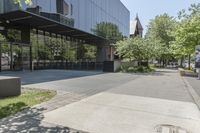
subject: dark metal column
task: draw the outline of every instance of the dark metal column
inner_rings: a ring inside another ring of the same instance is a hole
[[[0,73],[2,70],[2,60],[1,62],[2,56],[2,43],[0,41]]]
[[[33,61],[32,56],[32,44],[30,44],[30,69],[32,72],[33,68],[33,64],[32,59]]]
[[[36,29],[36,34],[37,42],[36,40],[37,44],[37,70],[39,67],[39,59],[40,61],[39,54],[39,34],[38,36],[39,32],[38,34],[38,29]]]
[[[100,63],[104,62],[106,58],[105,57],[105,47],[101,46],[97,46],[97,53],[96,58],[96,62],[102,62]]]
[[[61,50],[60,50],[62,55],[61,60],[62,58],[62,64],[61,62],[62,66],[61,65],[62,69],[65,69],[64,62],[64,53],[66,49],[65,50],[64,43],[64,38],[62,34],[61,36]]]
[[[45,51],[46,49],[46,42],[45,31],[43,31],[43,35],[44,47],[43,45]],[[46,69],[46,65],[47,55],[45,55],[44,59],[45,57],[44,62],[44,69]]]
[[[21,60],[20,69],[24,71],[24,65],[23,56],[24,56],[23,53],[24,55],[23,51],[23,47],[25,47],[21,44],[18,46],[21,50]]]
[[[10,53],[11,51],[10,56],[11,56],[10,69],[12,72],[13,68],[13,45],[14,44],[10,43]]]

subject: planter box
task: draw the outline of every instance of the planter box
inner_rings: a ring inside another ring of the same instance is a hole
[[[178,69],[181,76],[185,76],[185,70],[181,68]]]
[[[198,77],[198,74],[197,73],[185,71],[185,76],[194,77]]]
[[[179,72],[181,76],[185,76],[194,77],[198,77],[198,74],[197,73],[188,71],[181,68],[179,68]]]
[[[17,77],[8,77],[0,76],[0,97],[6,97],[13,96],[17,96],[21,94],[21,79]]]

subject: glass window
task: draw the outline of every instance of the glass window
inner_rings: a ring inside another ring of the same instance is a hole
[[[3,2],[5,1],[1,0],[0,1],[0,13],[3,13],[4,9],[4,3]]]
[[[63,3],[63,13],[64,15],[68,15],[69,13],[69,6],[64,0]]]
[[[71,15],[73,15],[73,5],[71,3]]]

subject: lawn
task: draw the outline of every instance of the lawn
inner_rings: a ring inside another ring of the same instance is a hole
[[[56,95],[56,92],[54,91],[43,90],[31,89],[23,89],[22,92],[23,93],[19,96],[13,97],[1,98],[0,101],[0,119],[16,113],[25,109],[41,103],[49,100]]]

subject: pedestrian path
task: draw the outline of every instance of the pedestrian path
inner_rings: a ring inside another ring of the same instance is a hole
[[[198,108],[194,102],[192,96],[190,95],[187,87],[180,76],[178,75],[177,71],[167,70],[161,70],[153,75],[144,75],[138,78],[127,83],[123,84],[111,89],[82,100],[46,113],[44,115],[44,122],[55,123],[64,126],[69,126],[73,128],[78,129],[89,132],[96,133],[153,133],[157,132],[164,133],[176,133],[178,131],[182,132],[195,133],[200,133],[200,113]],[[156,128],[161,125],[171,125],[171,127],[164,127]],[[177,129],[176,132],[171,131]]]
[[[185,78],[189,83],[195,90],[198,95],[200,96],[200,80],[199,80],[195,77],[185,77]]]
[[[188,86],[183,81],[176,70],[167,70],[163,69],[153,74],[137,74],[106,73],[99,75],[92,75],[84,77],[72,78],[64,79],[64,74],[62,74],[62,78],[59,79],[37,84],[33,84],[25,85],[30,87],[43,85],[44,89],[48,89],[48,87],[57,86],[58,95],[50,101],[36,106],[30,109],[28,109],[13,116],[0,120],[0,132],[18,133],[31,132],[51,132],[82,133],[90,132],[93,133],[168,133],[200,133],[200,112],[188,90]]]

